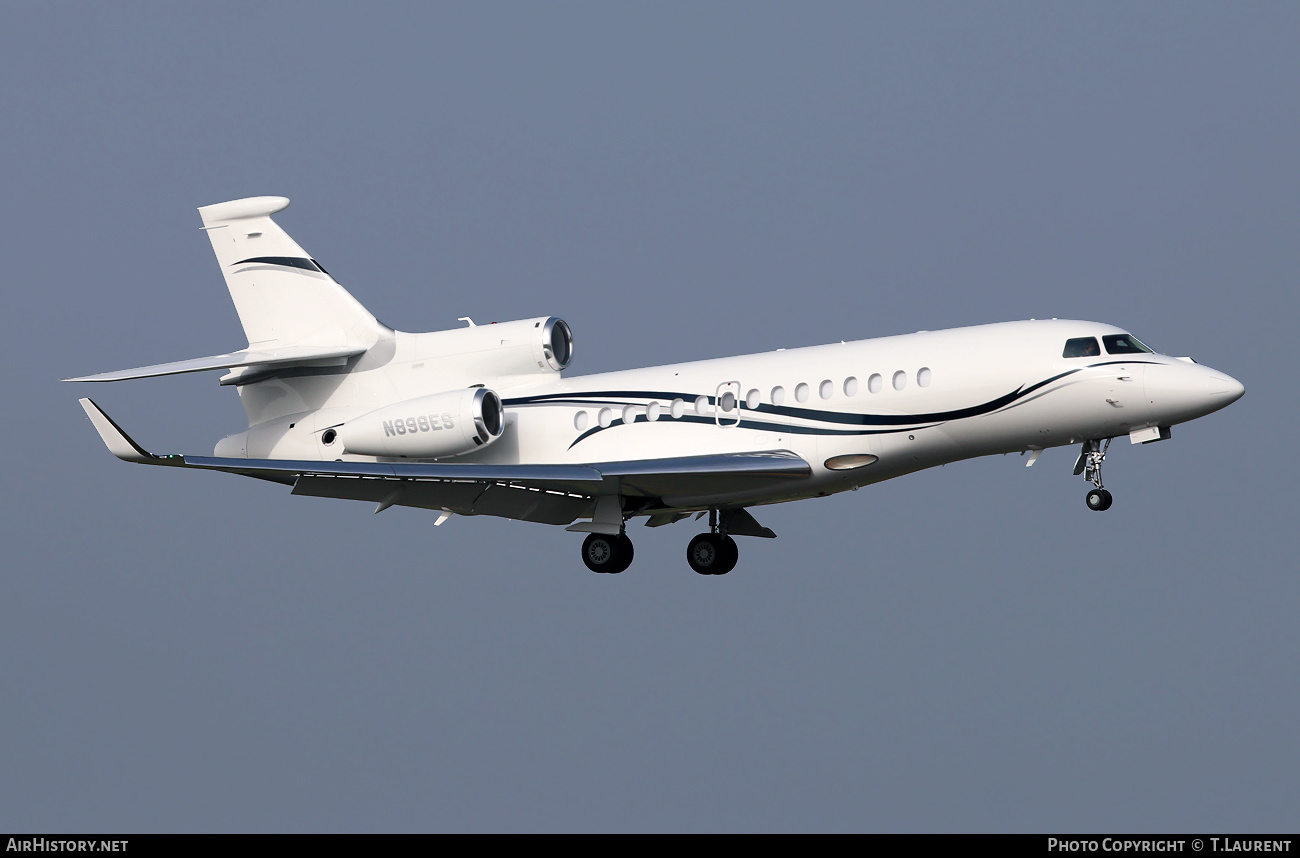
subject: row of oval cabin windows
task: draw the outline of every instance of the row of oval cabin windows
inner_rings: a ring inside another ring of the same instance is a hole
[[[641,414],[650,422],[657,421],[666,410],[673,419],[680,419],[686,412],[688,405],[683,399],[674,399],[666,408],[654,400],[646,406],[628,405],[622,408],[620,415],[623,423],[630,424]],[[699,395],[690,407],[697,416],[709,416],[709,397]],[[867,390],[874,395],[884,390],[884,377],[877,372],[867,379]],[[843,381],[841,388],[845,396],[853,397],[860,391],[857,377],[850,376]],[[924,388],[932,383],[932,370],[924,366],[916,372],[915,379],[917,386]],[[899,392],[907,387],[909,375],[900,369],[892,375],[891,386]],[[603,428],[610,426],[614,419],[614,409],[605,406],[597,414],[597,423]],[[828,400],[834,396],[835,384],[827,378],[818,385],[818,393],[821,399]],[[750,389],[746,395],[745,404],[748,409],[755,410],[761,405],[761,392],[757,389]],[[735,410],[736,399],[733,393],[725,393],[718,404],[723,414]],[[796,401],[802,403],[809,399],[811,388],[806,382],[795,386],[794,396]],[[770,404],[778,406],[784,402],[786,395],[784,387],[778,385],[771,390]],[[574,424],[576,430],[585,430],[589,424],[589,413],[584,410],[575,413]]]
[[[890,383],[895,390],[903,391],[909,383],[909,374],[899,369],[893,374]],[[881,393],[884,388],[884,378],[880,373],[870,375],[867,381],[867,390],[873,394]],[[851,375],[843,381],[841,388],[845,396],[850,397],[857,395],[859,388],[859,380]],[[818,394],[822,400],[829,400],[834,396],[835,384],[828,379],[822,381],[818,387]],[[932,380],[931,368],[923,367],[915,373],[916,384],[923,388],[928,387]],[[794,390],[794,399],[801,404],[810,398],[811,388],[807,383],[799,383]],[[780,406],[785,401],[786,395],[784,387],[777,386],[772,389],[770,396],[771,404]],[[751,389],[746,396],[746,406],[752,410],[760,405],[760,392],[756,389]]]

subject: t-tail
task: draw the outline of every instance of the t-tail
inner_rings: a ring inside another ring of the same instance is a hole
[[[198,209],[248,341],[247,347],[234,352],[92,375],[67,380],[100,382],[152,377],[218,369],[233,370],[221,381],[241,385],[295,368],[346,364],[392,334],[281,228],[270,217],[286,208],[290,201],[286,197],[262,196],[204,206]],[[250,424],[265,415],[249,412]]]

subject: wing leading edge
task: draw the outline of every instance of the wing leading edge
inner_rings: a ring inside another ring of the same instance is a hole
[[[139,445],[94,402],[85,397],[79,401],[111,453],[127,462],[225,472],[290,485],[296,495],[372,501],[383,507],[402,505],[466,514],[489,515],[563,525],[591,513],[598,496],[656,498],[736,492],[811,476],[809,463],[785,450],[572,465],[554,464],[466,464],[238,459],[216,457],[152,454]]]

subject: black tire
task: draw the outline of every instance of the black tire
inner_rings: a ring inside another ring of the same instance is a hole
[[[713,574],[720,575],[728,574],[736,565],[738,561],[738,547],[734,539],[728,535],[724,535],[722,539],[722,546],[723,554],[719,568],[716,569]]]
[[[687,552],[688,563],[695,572],[704,575],[718,575],[725,574],[733,569],[738,559],[738,550],[733,539],[719,534],[703,533],[693,538],[688,545]]]
[[[629,568],[634,558],[634,547],[630,538],[624,533],[617,536],[618,544],[618,564],[616,568],[609,570],[612,574],[620,573]]]
[[[631,541],[624,533],[614,536],[592,533],[584,541],[582,548],[582,558],[586,566],[594,573],[619,574],[630,566],[634,553]]]
[[[1113,500],[1111,493],[1104,489],[1093,489],[1087,493],[1086,500],[1087,505],[1091,510],[1098,511],[1103,511],[1109,509]]]

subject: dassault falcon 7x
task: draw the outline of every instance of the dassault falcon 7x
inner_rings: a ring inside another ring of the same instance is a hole
[[[1241,382],[1189,359],[1160,356],[1122,328],[1086,321],[1018,321],[566,378],[574,347],[570,327],[555,316],[521,320],[425,333],[398,332],[379,322],[270,218],[290,204],[284,197],[255,197],[198,209],[249,343],[232,353],[77,378],[68,381],[101,382],[222,369],[220,383],[237,389],[250,427],[217,443],[213,456],[149,454],[88,398],[80,402],[112,454],[128,462],[233,473],[292,486],[292,494],[368,501],[379,511],[397,504],[436,511],[439,525],[452,515],[488,515],[556,525],[587,534],[581,556],[593,572],[622,573],[634,558],[626,524],[635,517],[654,527],[708,514],[709,529],[690,540],[686,559],[701,574],[726,574],[737,564],[735,536],[774,537],[750,512],[753,507],[837,493],[963,459],[1009,452],[1028,453],[1031,466],[1046,447],[1079,445],[1075,472],[1091,483],[1086,506],[1100,512],[1113,503],[1100,474],[1110,440],[1126,435],[1135,445],[1169,439],[1172,427],[1224,408],[1245,393]]]

